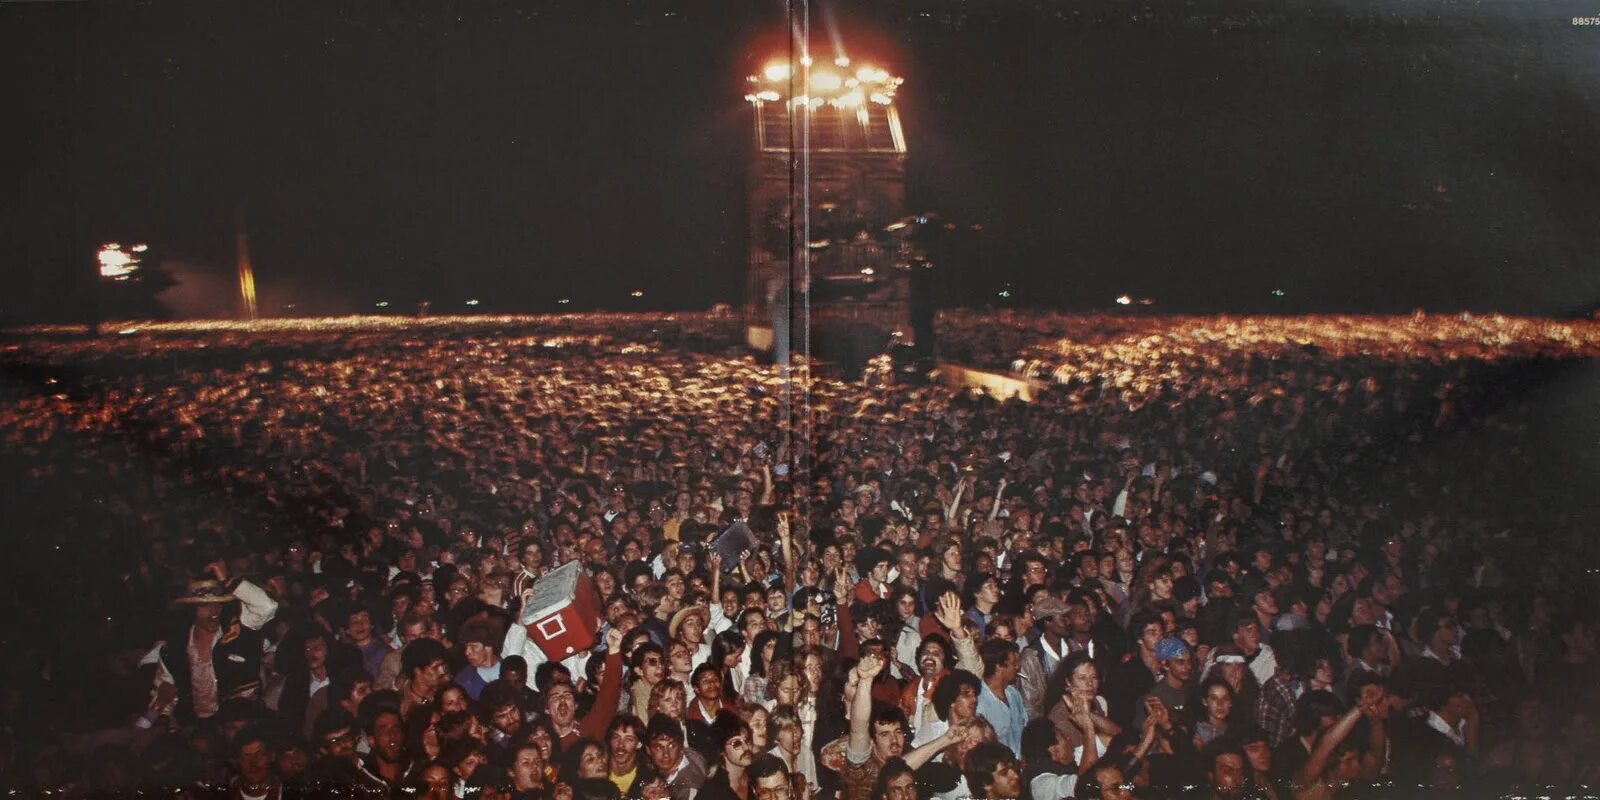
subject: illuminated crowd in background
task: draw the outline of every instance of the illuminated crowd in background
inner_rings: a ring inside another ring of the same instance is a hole
[[[1148,318],[946,312],[939,321],[943,356],[1037,380],[1032,404],[935,385],[870,385],[784,375],[744,353],[738,321],[726,315],[571,315],[541,319],[286,321],[264,325],[126,326],[93,341],[42,328],[0,344],[0,494],[10,530],[0,684],[0,788],[114,796],[322,797],[782,798],[1147,797],[1330,797],[1593,783],[1600,732],[1590,518],[1529,434],[1541,421],[1524,381],[1584,368],[1600,349],[1594,324],[1469,317]],[[576,560],[596,592],[595,648],[554,662],[528,640],[522,603],[542,575]],[[749,529],[754,546],[718,549]]]

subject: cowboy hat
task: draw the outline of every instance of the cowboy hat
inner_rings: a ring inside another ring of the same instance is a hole
[[[188,580],[185,595],[173,600],[173,604],[201,604],[229,602],[236,599],[229,589],[220,581],[214,578],[207,577]]]
[[[709,625],[710,617],[709,610],[703,606],[688,606],[677,611],[670,620],[668,627],[669,638],[676,639],[681,625],[688,617],[697,615],[702,617],[702,627]]]

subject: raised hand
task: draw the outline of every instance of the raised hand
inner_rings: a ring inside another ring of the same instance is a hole
[[[938,607],[935,613],[935,620],[949,630],[953,638],[965,638],[962,622],[962,609],[960,596],[953,592],[947,592],[939,598]]]
[[[1080,697],[1073,694],[1067,694],[1062,698],[1074,723],[1087,735],[1094,735],[1094,724],[1093,717],[1090,711],[1090,700],[1084,697]]]
[[[854,670],[856,677],[869,684],[884,667],[884,661],[882,657],[872,654],[861,657]]]

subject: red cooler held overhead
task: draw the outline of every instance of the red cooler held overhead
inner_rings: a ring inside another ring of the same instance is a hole
[[[546,574],[534,585],[530,596],[523,606],[519,622],[527,627],[529,640],[541,648],[551,660],[558,661],[595,646],[599,612],[595,589],[577,561],[571,561]]]

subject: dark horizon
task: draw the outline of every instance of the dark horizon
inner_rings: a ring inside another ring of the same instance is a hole
[[[741,301],[748,114],[741,80],[784,42],[782,5],[733,3],[432,4],[392,13],[322,7],[282,16],[265,7],[162,4],[14,3],[0,6],[5,86],[18,109],[2,162],[16,194],[0,211],[0,273],[9,288],[0,319],[74,317],[100,241],[147,240],[184,274],[232,276],[234,212],[246,213],[263,314],[361,312],[386,299],[394,312],[428,298],[435,312],[702,309]],[[1152,297],[1164,312],[1491,310],[1550,315],[1586,313],[1600,297],[1600,112],[1600,30],[1570,22],[1595,11],[1582,3],[1336,3],[1196,2],[1159,13],[1110,3],[892,2],[829,8],[853,57],[879,62],[906,78],[899,100],[909,143],[908,207],[984,231],[941,268],[941,304],[1106,308],[1117,294]],[[823,13],[815,12],[812,48],[832,52]]]

